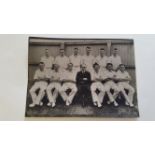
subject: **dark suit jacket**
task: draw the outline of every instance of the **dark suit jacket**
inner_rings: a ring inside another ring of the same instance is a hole
[[[76,79],[77,85],[90,85],[91,83],[91,76],[90,72],[86,71],[85,72],[79,71],[77,74]]]

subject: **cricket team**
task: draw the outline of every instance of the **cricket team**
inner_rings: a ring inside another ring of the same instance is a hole
[[[125,99],[125,105],[127,106],[134,107],[133,100],[134,95],[135,91],[133,87],[129,84],[131,80],[130,74],[126,71],[125,65],[121,63],[121,58],[118,54],[118,49],[114,48],[112,51],[112,55],[108,57],[104,48],[100,48],[98,56],[94,57],[92,54],[92,50],[91,47],[86,47],[86,54],[81,56],[79,53],[78,47],[75,47],[72,55],[68,57],[65,54],[65,50],[60,48],[59,55],[54,58],[49,54],[49,50],[45,48],[45,55],[40,59],[39,68],[35,71],[34,78],[34,83],[30,90],[30,94],[32,98],[32,102],[28,107],[34,107],[37,105],[42,106],[43,104],[42,100],[46,93],[48,100],[47,106],[54,108],[56,105],[56,101],[59,94],[65,102],[66,106],[70,106],[75,96],[78,91],[83,94],[88,91],[91,91],[92,98],[94,106],[96,106],[100,108],[105,106],[104,105],[103,101],[106,93],[109,99],[107,102],[108,104],[112,104],[117,107],[119,104],[115,98],[119,97],[121,93]],[[39,91],[37,94],[37,89]]]

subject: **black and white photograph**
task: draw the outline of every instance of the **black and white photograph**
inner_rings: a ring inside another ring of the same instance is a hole
[[[0,84],[1,88],[0,97],[0,155],[25,155],[29,154],[40,155],[46,155],[50,154],[57,155],[98,155],[102,154],[113,155],[130,155],[134,153],[135,155],[155,154],[154,144],[155,134],[155,35],[155,22],[154,18],[155,12],[155,1],[151,0],[135,1],[137,0],[65,0],[22,0],[3,0],[0,4],[1,25],[0,30]]]
[[[28,85],[27,89],[26,116],[29,117],[52,117],[56,116],[65,117],[81,116],[98,117],[128,117],[130,118],[139,117],[136,81],[136,73],[134,43],[134,39],[118,39],[80,38],[51,38],[29,37],[28,68]]]

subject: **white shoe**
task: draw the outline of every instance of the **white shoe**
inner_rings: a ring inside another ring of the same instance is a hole
[[[134,104],[130,103],[130,107],[134,107]]]
[[[95,105],[93,106],[97,106],[97,101],[96,101],[92,103]]]
[[[52,106],[52,104],[50,102],[46,105],[48,106]]]
[[[56,105],[54,101],[52,104],[52,108],[54,108]]]
[[[101,108],[103,106],[100,104],[98,104],[98,108]]]
[[[115,100],[114,102],[114,106],[117,107],[118,107],[118,104]]]
[[[107,101],[107,104],[110,105],[112,103],[109,101]]]
[[[41,103],[38,105],[43,106],[43,102],[39,102]]]
[[[33,103],[28,106],[31,108],[36,106],[37,105]]]
[[[69,106],[70,104],[67,100],[66,102],[66,106]]]
[[[126,100],[125,105],[128,106],[129,106],[129,104]]]

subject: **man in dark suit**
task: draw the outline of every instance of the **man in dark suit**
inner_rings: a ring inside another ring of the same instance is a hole
[[[88,96],[91,96],[90,90],[91,80],[91,76],[90,71],[89,73],[86,69],[86,65],[85,64],[81,64],[80,69],[81,67],[81,71],[78,72],[76,77],[76,81],[79,93],[79,94],[82,98],[83,107],[85,105],[86,101],[85,102],[87,94],[90,93]]]

